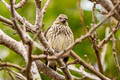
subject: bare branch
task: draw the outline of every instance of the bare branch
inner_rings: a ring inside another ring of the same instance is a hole
[[[33,79],[34,80],[38,79],[36,80],[42,80],[39,72],[38,71],[39,69],[35,66],[37,66],[35,62],[36,61],[32,62],[30,71],[31,71],[32,76],[34,77],[32,77]],[[45,74],[44,71],[43,73]]]
[[[7,35],[0,29],[0,44],[2,44],[13,50],[17,53],[19,54],[17,55],[23,56],[27,54],[24,48],[22,43],[18,42]],[[19,46],[18,47],[18,45],[19,45]]]
[[[34,60],[47,59],[48,59],[47,56],[47,55],[42,54],[40,55],[32,55],[32,59]]]
[[[41,71],[42,72],[53,79],[58,80],[65,80],[65,77],[59,74],[55,71],[49,68],[44,64],[40,61],[38,60],[36,61],[39,71]]]
[[[17,72],[11,70],[7,68],[5,68],[7,71],[8,69],[8,71],[13,73],[21,79],[23,80],[27,80],[26,77],[25,77],[21,74]]]
[[[12,21],[2,16],[0,16],[0,21],[1,21],[8,26],[9,26],[13,29],[16,30]],[[33,41],[34,46],[38,48],[43,51],[44,51],[44,49],[42,45],[38,44],[38,43]],[[29,37],[30,41],[31,40],[33,39],[29,36],[26,37]],[[26,20],[24,20],[24,24],[26,25]],[[30,31],[32,30],[29,30],[27,27],[27,31]],[[19,24],[18,26],[20,26]]]
[[[116,40],[114,34],[114,32],[111,25],[112,33],[112,39],[113,45],[112,49],[115,62],[115,64],[119,72],[120,72],[120,67],[117,55],[116,48]],[[119,23],[118,22],[118,24],[119,24]]]
[[[27,33],[25,31],[23,32],[21,28],[17,25],[15,18],[15,13],[14,9],[15,11],[14,6],[13,0],[10,0],[10,7],[11,5],[10,9],[11,9],[12,20],[16,29],[18,32],[23,42],[24,43],[28,45],[28,49],[27,54],[28,52],[27,57],[28,57],[27,60],[28,58],[27,62],[26,71],[27,80],[30,80],[30,70],[32,62],[32,56],[31,58],[32,53],[32,49],[33,43],[32,41],[27,39],[26,36],[28,36],[24,34]]]
[[[96,3],[94,1],[94,5],[92,9],[92,24],[95,24],[95,13]]]
[[[98,48],[101,49],[103,45],[107,43],[110,39],[112,36],[112,32],[110,33],[109,34],[109,35],[101,41],[98,43]],[[113,28],[113,34],[114,33],[118,31],[120,24],[118,23],[116,27]]]
[[[10,75],[11,80],[15,80],[12,74],[10,74],[12,73],[8,71],[9,77]]]
[[[22,0],[17,4],[15,6],[16,9],[23,7],[25,4],[25,2],[26,4],[28,0]]]
[[[94,0],[95,1],[103,6],[108,12],[112,10],[113,8],[114,10],[114,6],[111,0]],[[116,11],[118,10],[116,10],[113,16],[118,20],[120,19],[120,16],[118,12]],[[118,4],[120,1],[119,1],[115,4]],[[91,1],[93,0],[91,0],[89,0]]]
[[[35,34],[35,36],[34,36],[34,40],[37,38],[38,35],[42,32],[42,21],[43,21],[43,18],[46,11],[47,6],[48,7],[48,4],[49,4],[50,0],[47,0],[47,2],[45,4],[42,10],[41,10],[41,7],[40,7],[41,5],[40,5],[40,1],[39,4],[38,3],[35,4],[37,5],[37,9],[36,10],[37,10],[36,16],[38,17],[36,19],[37,20],[36,23],[35,22],[36,30],[37,30],[37,33]],[[38,1],[35,1],[38,2]],[[38,29],[39,28],[39,29]],[[37,29],[38,29],[38,30]]]
[[[3,44],[14,51],[23,57],[25,59],[25,62],[28,62],[27,52],[24,46],[23,46],[23,44],[19,42],[17,42],[17,41],[6,35],[5,33],[2,32],[2,30],[0,30],[0,44]],[[37,71],[36,74],[37,74]],[[34,67],[35,67],[35,66]],[[35,73],[35,72],[34,72]],[[35,74],[34,75],[35,75]]]
[[[41,0],[35,0],[36,4],[36,16],[35,25],[36,29],[40,27],[38,26],[41,24],[39,24],[41,16],[40,17],[41,13]]]
[[[69,69],[79,73],[84,76],[93,80],[101,80],[101,79],[97,77],[97,76],[92,74],[85,71],[83,66],[82,66],[78,69],[73,65],[69,65],[68,67]]]
[[[81,0],[79,0],[79,5],[78,5],[80,13],[80,18],[83,29],[85,33],[87,33],[87,29],[86,29],[83,17],[83,12],[80,4]]]
[[[30,22],[26,21],[26,26],[27,30],[33,33],[35,33],[36,32],[34,27]],[[24,24],[24,18],[23,17],[18,14],[20,13],[17,13],[14,9],[15,12],[14,13],[16,18],[23,24]],[[4,1],[6,0],[1,0],[1,1],[10,11],[10,6]]]
[[[71,74],[68,69],[66,65],[63,61],[62,59],[58,59],[57,61],[65,75],[66,80],[73,80]]]
[[[13,22],[10,20],[2,16],[0,16],[0,21],[1,21],[6,24],[11,26],[13,26]],[[13,28],[14,27],[12,27],[12,28]]]
[[[27,57],[26,57],[27,52],[26,51],[22,43],[18,42],[17,41],[6,35],[5,33],[2,32],[2,30],[0,29],[0,44],[2,44],[11,49],[20,55],[23,56],[26,62]],[[58,77],[58,80],[61,79],[61,80],[64,80],[65,79],[64,77],[60,78],[59,77],[61,77],[59,74],[55,74],[54,73],[50,71],[50,73],[46,75],[51,75],[51,74],[54,74],[53,76],[49,76],[53,78],[55,77],[55,78]],[[41,64],[38,66],[42,69],[39,70],[42,71],[43,73],[46,74],[46,71],[48,68],[45,68],[46,65],[41,62]],[[33,75],[33,73],[36,78],[39,79],[39,77],[37,77],[37,74],[35,70],[31,70]],[[33,67],[31,67],[31,69],[36,69],[36,67],[34,63],[34,61],[32,65]],[[43,67],[42,65],[44,65]],[[50,69],[50,68],[49,68]],[[52,71],[53,71],[53,70]],[[55,72],[55,71],[54,72]]]
[[[83,66],[92,72],[96,75],[103,80],[111,80],[99,72],[94,69],[94,67],[93,67],[89,64],[88,64],[83,60],[73,51],[71,51],[71,55],[74,59],[78,59],[79,60],[79,64],[83,65]]]
[[[13,0],[10,0],[10,7],[11,13],[13,24],[19,34],[21,39],[22,39],[23,43],[26,43],[26,39],[24,34],[21,28],[20,29],[20,25],[19,27],[18,25],[15,18],[15,13],[14,9],[15,11],[14,6]]]
[[[21,71],[22,72],[24,72],[26,70],[18,65],[7,62],[1,62],[0,65],[0,67],[13,67]]]

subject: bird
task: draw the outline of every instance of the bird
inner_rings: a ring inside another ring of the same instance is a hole
[[[60,14],[53,23],[50,27],[48,27],[44,33],[44,35],[47,40],[49,45],[58,53],[66,48],[74,42],[74,38],[73,33],[68,24],[68,17],[64,14]],[[57,65],[56,67],[57,63],[58,62],[51,60],[53,61],[46,60],[46,65],[56,71],[57,69]],[[63,58],[64,63],[68,63],[67,62],[69,58],[69,55],[67,55],[67,56]],[[49,53],[46,54],[49,55]]]

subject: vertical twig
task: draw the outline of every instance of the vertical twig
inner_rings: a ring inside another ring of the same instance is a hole
[[[10,7],[12,19],[13,24],[19,34],[21,39],[22,39],[23,43],[25,43],[26,39],[25,41],[25,36],[22,30],[18,25],[15,18],[15,13],[14,9],[15,11],[14,6],[13,0],[10,0]]]
[[[41,21],[40,20],[41,16],[40,18],[41,12],[41,0],[35,0],[36,6],[36,16],[35,25],[36,29],[40,27],[37,25],[41,25],[37,23]]]
[[[104,73],[103,68],[100,55],[99,50],[97,49],[98,48],[93,45],[94,50],[96,55],[98,66],[99,70],[103,75]]]
[[[22,7],[26,4],[24,3],[27,3],[28,0],[22,0],[17,4],[15,5],[15,9],[16,7],[17,9]]]
[[[83,29],[85,33],[87,33],[87,29],[86,29],[83,17],[83,12],[80,5],[81,0],[79,0],[79,3],[78,1],[79,4],[78,3],[80,13],[80,18]]]
[[[95,30],[91,37],[93,41],[92,42],[94,51],[95,51],[97,62],[99,70],[103,75],[104,73],[103,68],[101,60],[101,56],[99,52],[99,48],[98,50],[96,42],[97,38],[97,32]],[[94,27],[96,25],[95,20],[95,11],[96,3],[94,3],[94,5],[92,9],[92,27]]]
[[[111,25],[112,35],[112,40],[113,44],[112,49],[115,62],[116,67],[120,73],[120,67],[117,55],[116,48],[116,41],[112,27],[112,23]],[[117,26],[119,24],[118,22]]]
[[[41,11],[41,9],[40,5],[41,7],[40,2],[38,3],[40,4],[36,3],[37,7],[37,11],[38,10],[36,15],[38,15],[37,19],[36,17],[37,22],[36,20],[35,24],[37,32],[34,37],[33,40],[35,40],[39,34],[42,34],[42,23],[43,25],[42,21],[43,23],[43,18],[47,8],[50,1],[51,0],[47,0],[47,1]],[[38,2],[37,0],[35,1]]]
[[[95,1],[92,9],[92,24],[95,24],[95,12],[96,4]]]
[[[97,48],[96,41],[95,42],[97,35],[96,31],[95,33],[94,31],[93,36],[91,36],[88,38],[93,45],[93,48],[96,54],[97,61],[99,69],[99,70],[102,74],[103,72],[104,74],[103,69],[101,62],[99,51]],[[92,20],[93,24],[92,22],[92,27],[96,26],[95,25],[95,17],[94,12],[96,4],[97,3],[95,3],[92,10]],[[81,13],[80,11],[80,16],[83,28],[85,33],[87,33],[87,29],[83,23],[85,22],[83,22],[82,11]],[[80,0],[79,1],[79,8],[80,6]],[[80,10],[81,11],[81,7]]]

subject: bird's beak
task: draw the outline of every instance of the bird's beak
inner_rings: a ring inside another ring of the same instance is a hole
[[[66,19],[64,18],[60,20],[62,21],[60,22],[65,23],[66,21]]]

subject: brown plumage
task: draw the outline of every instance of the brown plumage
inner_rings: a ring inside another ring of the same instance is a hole
[[[66,15],[62,14],[60,14],[54,22],[45,32],[45,36],[48,41],[49,45],[57,52],[59,52],[63,50],[69,46],[70,44],[74,42],[74,37],[72,32],[70,28],[69,29],[68,21],[67,23],[68,17]],[[56,70],[56,61],[47,61],[46,65],[47,63],[47,67],[48,66],[53,69]],[[63,59],[65,63],[67,62],[68,58],[69,57],[67,57]]]

